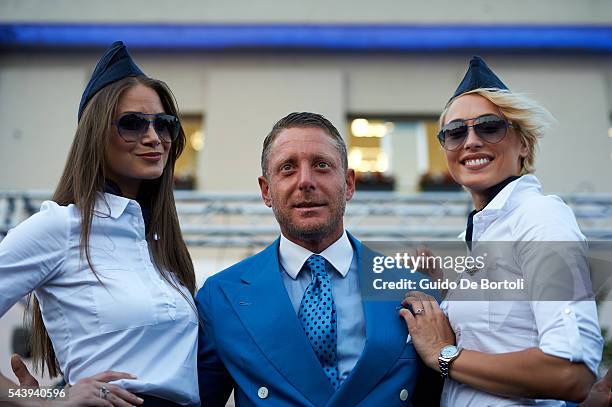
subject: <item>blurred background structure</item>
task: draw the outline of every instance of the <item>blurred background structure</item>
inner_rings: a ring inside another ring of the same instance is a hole
[[[0,234],[28,214],[52,191],[60,175],[74,133],[80,96],[102,51],[115,40],[122,40],[147,75],[166,81],[177,97],[189,143],[177,169],[178,207],[200,280],[258,249],[277,232],[272,216],[257,197],[261,143],[274,122],[289,112],[306,110],[322,113],[338,127],[348,143],[350,166],[358,172],[358,192],[355,203],[349,205],[349,225],[363,239],[452,238],[463,228],[469,208],[467,198],[450,179],[436,137],[438,116],[465,72],[470,56],[481,54],[513,91],[525,93],[548,108],[558,120],[540,144],[535,166],[546,193],[562,194],[576,211],[585,233],[595,239],[612,239],[612,3],[608,0],[518,0],[503,3],[485,0],[378,1],[206,0],[158,1],[0,0]],[[7,371],[9,334],[10,315],[0,321],[0,370]],[[602,306],[602,326],[612,325],[609,301]]]

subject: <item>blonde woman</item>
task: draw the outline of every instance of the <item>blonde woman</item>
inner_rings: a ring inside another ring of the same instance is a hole
[[[521,301],[444,301],[440,308],[434,299],[419,292],[409,292],[403,303],[411,306],[412,312],[406,309],[399,311],[405,319],[416,349],[425,363],[446,377],[441,405],[453,406],[565,405],[564,400],[583,400],[594,382],[603,347],[594,300],[576,301],[566,298],[555,301],[536,301],[529,297]],[[484,242],[585,242],[571,209],[559,197],[543,195],[540,183],[533,173],[537,140],[542,134],[549,114],[542,107],[522,96],[511,92],[480,58],[474,57],[463,80],[441,115],[439,139],[444,150],[450,175],[469,192],[475,209],[468,218],[465,240],[470,249]],[[525,275],[534,257],[546,257],[544,253],[526,254],[519,249],[504,259],[508,272],[518,276]],[[575,272],[588,281],[588,270],[584,259],[577,259]],[[546,273],[546,263],[539,263],[545,266],[537,272]]]

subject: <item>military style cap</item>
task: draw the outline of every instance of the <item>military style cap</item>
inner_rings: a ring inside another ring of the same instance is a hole
[[[110,46],[103,55],[97,64],[93,72],[88,84],[83,93],[80,103],[78,114],[79,121],[88,102],[99,90],[108,85],[126,77],[135,76],[146,76],[134,62],[128,52],[123,42],[117,41]]]
[[[469,67],[463,79],[450,100],[462,94],[478,88],[493,88],[501,90],[510,90],[488,66],[484,60],[478,56],[473,56],[469,63]]]

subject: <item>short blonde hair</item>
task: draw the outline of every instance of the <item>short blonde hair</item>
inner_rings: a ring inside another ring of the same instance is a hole
[[[439,121],[440,128],[444,125],[444,121],[449,109],[453,102],[462,96],[469,94],[477,94],[485,98],[498,107],[502,115],[511,123],[516,126],[515,130],[520,139],[526,146],[528,150],[528,155],[521,161],[521,175],[534,172],[535,151],[537,147],[538,139],[542,137],[546,131],[554,121],[552,114],[542,106],[524,95],[503,90],[491,88],[478,88],[460,95],[450,100],[441,114]]]

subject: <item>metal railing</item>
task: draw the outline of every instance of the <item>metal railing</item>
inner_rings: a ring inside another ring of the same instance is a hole
[[[386,192],[358,192],[347,206],[345,226],[362,240],[453,240],[465,227],[466,218],[472,208],[469,196],[463,192],[432,192],[409,194]],[[227,247],[249,247],[265,245],[278,235],[279,229],[271,210],[264,205],[258,193],[227,193],[176,191],[175,196],[182,229],[186,241],[190,246]],[[561,196],[573,210],[584,233],[590,240],[612,240],[612,194],[588,194],[582,193]],[[41,202],[49,198],[51,192],[38,190],[10,191],[0,191],[0,240],[13,227],[39,210]]]

